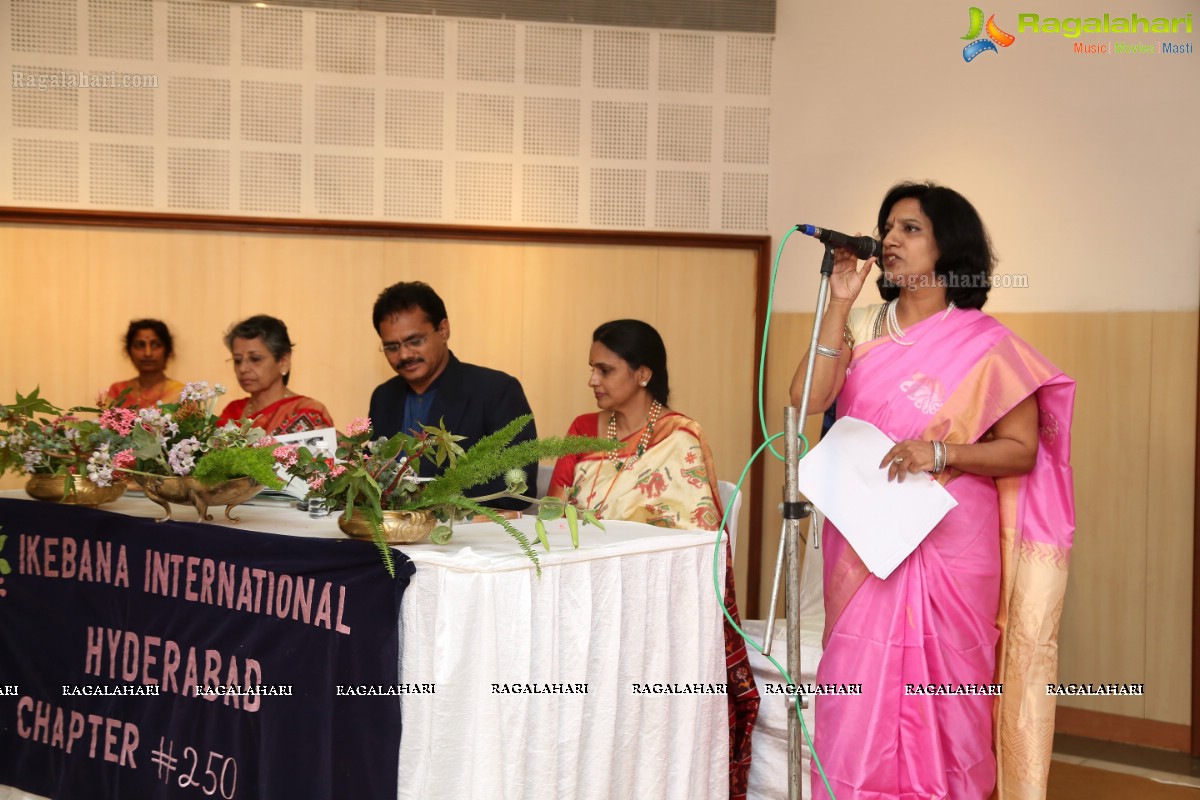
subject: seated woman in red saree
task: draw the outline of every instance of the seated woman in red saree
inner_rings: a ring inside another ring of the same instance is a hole
[[[605,436],[622,441],[623,447],[615,452],[562,457],[556,464],[548,493],[594,511],[602,518],[639,522],[667,528],[717,530],[723,515],[712,456],[699,424],[667,407],[669,387],[665,347],[658,332],[644,321],[619,320],[602,324],[594,333],[589,362],[592,370],[589,382],[601,412],[580,415],[571,425],[567,435]],[[730,798],[745,797],[750,763],[750,738],[760,701],[743,641],[726,622],[724,629],[730,729]],[[726,536],[725,606],[735,620],[739,619],[734,595],[732,561]]]
[[[323,404],[311,398],[296,394],[287,387],[292,347],[285,324],[276,318],[265,315],[257,315],[237,324],[226,335],[225,342],[231,353],[236,377],[241,388],[249,393],[248,397],[232,401],[224,408],[219,417],[219,424],[232,420],[251,419],[254,425],[273,435],[306,431],[333,426],[332,418]]]
[[[165,376],[165,366],[173,354],[173,339],[165,323],[156,319],[141,319],[130,322],[125,337],[125,352],[138,372],[137,376],[128,380],[115,382],[108,388],[104,398],[106,405],[119,405],[126,408],[152,407],[160,403],[176,403],[185,384]]]
[[[1009,330],[979,310],[986,300],[994,260],[984,225],[970,202],[954,191],[933,185],[900,184],[886,195],[879,212],[884,274],[878,283],[886,305],[850,312],[875,259],[860,267],[852,254],[839,250],[831,282],[831,297],[820,333],[809,410],[819,414],[836,399],[837,414],[870,421],[896,442],[879,465],[892,480],[939,480],[958,503],[886,580],[871,575],[837,528],[827,520],[822,532],[826,626],[817,683],[860,683],[862,695],[817,697],[814,747],[837,800],[1044,798],[1053,729],[1054,701],[1044,690],[1056,677],[1057,634],[1074,523],[1069,444],[1074,382]],[[805,367],[802,363],[792,384],[792,401],[799,404]],[[829,797],[814,765],[813,797]]]

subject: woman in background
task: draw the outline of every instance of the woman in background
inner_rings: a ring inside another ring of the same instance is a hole
[[[601,410],[576,417],[567,435],[600,436],[621,441],[623,446],[616,451],[559,458],[549,486],[549,494],[594,511],[601,518],[638,522],[667,528],[717,530],[723,516],[712,454],[698,423],[668,408],[669,386],[665,346],[656,329],[639,320],[617,320],[600,325],[594,333],[589,357],[590,385]],[[746,792],[750,761],[750,736],[758,713],[759,699],[743,641],[726,621],[724,628],[730,719],[730,798],[742,798]],[[729,540],[726,536],[725,608],[738,621]]]
[[[332,418],[323,404],[311,398],[295,393],[288,388],[292,347],[286,326],[281,320],[267,315],[256,315],[237,324],[226,333],[225,343],[231,353],[236,377],[240,386],[250,396],[229,402],[218,418],[220,425],[230,420],[251,419],[254,425],[273,435],[333,427]]]
[[[129,408],[151,407],[159,403],[176,403],[184,384],[165,375],[166,364],[173,354],[173,340],[166,323],[156,319],[141,319],[130,322],[124,340],[126,354],[139,374],[135,378],[111,384],[104,396],[107,403]]]

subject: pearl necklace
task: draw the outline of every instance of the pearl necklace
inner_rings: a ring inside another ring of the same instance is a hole
[[[646,451],[653,434],[654,426],[663,408],[662,404],[655,400],[650,406],[646,425],[640,438],[634,455],[623,461],[619,461],[615,451],[609,451],[607,455],[608,460],[615,465],[618,472],[631,467]],[[614,411],[607,426],[607,437],[612,440],[618,440],[616,415]]]
[[[888,334],[892,341],[901,346],[913,346],[917,341],[907,341],[905,332],[898,323],[897,312],[898,299],[894,299],[887,304],[885,319]],[[956,306],[952,300],[939,320],[945,319]]]

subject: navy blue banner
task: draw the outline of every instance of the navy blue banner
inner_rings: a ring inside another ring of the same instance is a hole
[[[346,540],[318,540],[254,532],[210,524],[153,521],[71,506],[0,498],[0,660],[0,783],[61,800],[106,798],[371,800],[395,797],[401,724],[399,696],[385,692],[365,697],[346,687],[397,685],[400,600],[414,569],[411,561],[396,552],[397,578],[389,577],[373,544]]]

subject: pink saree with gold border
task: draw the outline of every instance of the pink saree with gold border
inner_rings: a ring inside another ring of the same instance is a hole
[[[959,503],[885,581],[870,574],[835,526],[827,521],[823,533],[826,620],[825,649],[817,674],[818,683],[862,684],[862,695],[828,695],[817,698],[815,748],[838,800],[1020,798],[1045,797],[1055,705],[1044,689],[1056,676],[1058,628],[1075,521],[1069,452],[1074,382],[1001,324],[977,310],[955,309],[944,317],[936,315],[907,330],[912,346],[902,347],[885,336],[856,346],[836,413],[872,422],[891,438],[970,443],[986,439],[992,426],[1026,397],[1035,394],[1039,411],[1039,453],[1032,473],[1000,480],[948,470],[938,478]],[[814,767],[813,796],[829,797]]]

